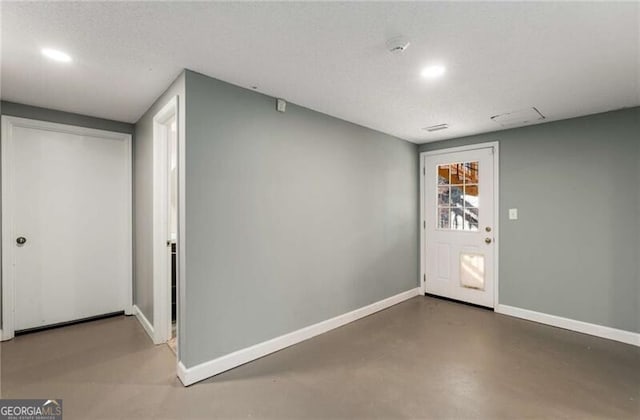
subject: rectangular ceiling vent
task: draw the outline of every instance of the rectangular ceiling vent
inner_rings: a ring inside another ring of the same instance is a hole
[[[535,107],[525,109],[496,115],[491,117],[491,120],[499,124],[504,127],[517,126],[535,123],[545,119],[545,116]]]
[[[449,125],[445,123],[446,124],[441,124],[435,125],[428,127],[423,128],[423,130],[425,130],[429,132],[433,132],[446,129],[449,128]]]

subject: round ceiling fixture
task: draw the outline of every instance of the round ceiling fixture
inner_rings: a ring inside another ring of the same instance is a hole
[[[404,52],[410,45],[410,43],[408,39],[402,36],[398,36],[392,38],[387,41],[386,45],[388,50],[392,53],[396,54]]]

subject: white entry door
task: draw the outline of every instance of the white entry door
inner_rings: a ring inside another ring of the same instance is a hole
[[[131,309],[131,198],[130,135],[11,117],[2,117],[2,146],[3,302],[3,339],[11,338],[13,332],[76,320]]]
[[[424,175],[422,184],[423,192],[423,265],[425,292],[488,307],[494,307],[495,213],[494,146],[468,150],[427,152],[423,154]]]

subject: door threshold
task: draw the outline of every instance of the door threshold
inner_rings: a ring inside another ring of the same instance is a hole
[[[177,337],[172,337],[171,339],[166,342],[167,345],[173,353],[173,354],[177,356]]]
[[[464,301],[451,298],[428,293],[425,293],[424,296],[452,302],[466,305],[474,307],[481,309],[492,311],[494,311],[494,308],[481,305]]]
[[[119,312],[114,312],[80,319],[48,325],[15,331],[15,336],[29,334],[49,330],[73,325],[80,324],[103,319],[124,315],[124,311],[117,311]]]

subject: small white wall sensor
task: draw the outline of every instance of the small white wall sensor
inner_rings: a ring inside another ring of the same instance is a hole
[[[518,209],[516,208],[513,208],[509,209],[509,220],[518,220]]]
[[[282,99],[277,99],[277,111],[280,112],[284,113],[286,110],[286,101]]]

